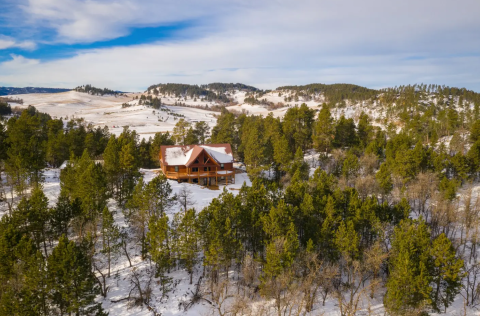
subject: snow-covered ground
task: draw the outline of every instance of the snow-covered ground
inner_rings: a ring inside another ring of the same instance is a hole
[[[72,119],[73,118],[84,118],[87,123],[91,123],[95,127],[99,126],[101,127],[108,126],[111,133],[118,135],[123,131],[123,126],[128,126],[139,134],[143,138],[148,138],[158,132],[172,131],[179,118],[177,118],[163,111],[155,110],[147,106],[141,105],[136,105],[138,100],[133,101],[133,97],[140,95],[131,93],[126,96],[118,96],[116,97],[111,95],[99,96],[73,91],[68,92],[45,94],[33,94],[17,95],[18,98],[23,99],[24,103],[19,107],[26,107],[31,104],[41,112],[47,113],[54,118]],[[180,115],[184,115],[186,120],[191,122],[204,121],[212,128],[216,123],[215,112],[193,108],[174,106],[166,106],[171,111]],[[123,103],[136,104],[127,108],[122,108]],[[12,107],[19,106],[18,104],[12,104]]]
[[[125,96],[116,96],[109,95],[99,96],[73,91],[61,93],[28,94],[15,96],[24,100],[24,105],[12,104],[12,108],[18,106],[25,108],[29,105],[35,106],[39,111],[47,113],[56,118],[70,119],[75,118],[84,118],[87,123],[101,127],[108,126],[110,132],[119,135],[122,131],[124,126],[128,126],[135,131],[142,137],[148,138],[158,132],[171,131],[179,119],[163,111],[156,110],[144,105],[138,105],[138,100],[134,98],[146,93],[129,93]],[[259,97],[275,104],[283,103],[283,107],[270,110],[266,105],[252,105],[244,103],[245,91],[236,91],[229,96],[239,104],[226,107],[229,110],[235,112],[245,112],[249,114],[267,116],[270,112],[276,117],[283,117],[289,108],[304,103],[310,108],[318,111],[321,107],[321,100],[305,100],[301,98],[297,101],[284,102],[284,95],[278,97],[279,91],[273,91]],[[186,120],[191,122],[204,121],[212,128],[216,123],[216,116],[220,113],[194,107],[200,107],[220,105],[214,102],[206,102],[199,99],[181,98],[159,95],[163,104],[174,113],[185,116]],[[369,104],[358,103],[348,105],[342,108],[336,108],[332,110],[332,114],[336,119],[343,115],[347,118],[353,118],[357,120],[363,110],[372,117],[372,124],[382,126],[374,120],[384,118],[381,110]],[[130,107],[122,108],[122,103],[130,103]],[[175,106],[176,101],[187,106]]]
[[[131,287],[129,278],[133,270],[144,271],[150,267],[148,260],[142,261],[139,250],[132,243],[129,247],[132,267],[130,267],[126,256],[122,255],[114,262],[111,268],[111,277],[107,279],[108,293],[106,298],[102,301],[104,309],[111,315],[153,315],[146,307],[128,307],[128,301],[112,302],[127,297]],[[210,306],[204,302],[196,305],[186,312],[179,308],[180,303],[189,299],[197,281],[202,272],[200,263],[196,268],[193,285],[189,285],[189,276],[187,272],[182,270],[173,271],[169,276],[173,279],[175,285],[169,295],[168,299],[161,300],[159,286],[154,285],[151,305],[163,316],[174,315],[197,315],[206,314],[209,310]],[[220,185],[219,190],[212,190],[196,184],[180,183],[172,180],[168,180],[173,190],[173,194],[178,194],[184,185],[192,194],[192,206],[199,212],[215,198],[221,194],[224,189],[236,195],[241,187],[245,183],[250,186],[251,182],[246,173],[237,173],[234,184]],[[50,206],[54,206],[60,193],[60,183],[59,179],[60,169],[46,169],[44,173],[45,178],[44,191],[49,200]],[[118,226],[123,227],[127,226],[122,212],[117,206],[115,201],[109,200],[109,209],[115,212],[115,219]],[[141,169],[140,171],[145,181],[148,182],[158,175],[159,169]],[[174,214],[180,211],[180,206],[176,205],[167,214],[172,220]]]

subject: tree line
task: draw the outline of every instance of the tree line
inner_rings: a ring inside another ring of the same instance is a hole
[[[88,93],[88,94],[104,96],[105,95],[112,95],[116,96],[120,92],[106,88],[102,88],[104,89],[93,87],[92,85],[88,84],[86,85],[79,86],[74,89],[74,90],[78,92]]]

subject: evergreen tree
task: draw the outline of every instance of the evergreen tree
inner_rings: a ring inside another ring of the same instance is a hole
[[[199,144],[199,139],[198,139],[194,129],[191,126],[188,130],[187,134],[185,138],[185,145],[194,145]]]
[[[18,219],[5,215],[0,222],[0,315],[50,315],[50,310],[47,298],[47,292],[45,287],[46,281],[46,273],[45,260],[41,253],[30,238],[22,233],[18,226]]]
[[[360,168],[357,156],[354,155],[352,151],[349,151],[343,163],[342,172],[346,179],[348,180],[356,177],[358,173]]]
[[[358,140],[353,119],[347,119],[342,115],[338,121],[335,130],[335,134],[333,143],[335,147],[340,148],[350,147],[355,146],[358,142]]]
[[[52,232],[53,237],[57,238],[63,235],[68,236],[71,225],[72,220],[78,216],[80,216],[82,211],[81,207],[81,203],[79,199],[76,199],[72,201],[69,200],[68,196],[61,194],[58,199],[55,207],[50,210],[49,219],[49,225]]]
[[[357,131],[358,138],[362,147],[365,148],[370,141],[373,132],[373,128],[370,123],[370,119],[369,116],[362,111],[362,113],[360,114]]]
[[[142,259],[146,259],[147,250],[146,233],[147,235],[148,225],[151,215],[149,208],[148,197],[146,194],[146,184],[143,180],[143,178],[140,178],[135,187],[131,197],[126,204],[127,212],[125,212],[125,216],[128,222],[133,229],[136,236],[137,242],[139,242],[141,246],[141,251]]]
[[[149,221],[148,228],[147,239],[149,247],[149,252],[153,261],[156,263],[156,277],[159,277],[162,287],[162,291],[164,295],[170,290],[169,286],[171,279],[166,276],[167,271],[169,273],[173,263],[172,251],[171,234],[168,217],[164,214],[162,217],[152,216]]]
[[[260,133],[257,126],[252,126],[248,134],[248,138],[245,145],[245,163],[247,167],[249,174],[255,177],[260,176],[264,159],[264,148]]]
[[[198,244],[199,236],[196,224],[196,214],[194,209],[189,209],[189,210],[175,214],[176,230],[177,239],[176,244],[176,251],[178,252],[180,261],[190,275],[190,284],[192,284],[192,280],[194,269],[198,259]]]
[[[62,170],[60,175],[61,189],[61,194],[69,197],[70,201],[78,200],[81,204],[82,212],[81,217],[80,234],[82,234],[86,224],[90,222],[97,223],[103,209],[106,205],[107,200],[106,177],[102,165],[97,163],[91,159],[86,149],[81,158],[68,163],[66,168]]]
[[[219,117],[218,117],[216,126],[212,129],[211,142],[214,143],[227,143],[231,144],[233,151],[236,153],[238,146],[237,126],[235,116],[234,114],[225,109],[224,109]]]
[[[430,245],[430,234],[426,225],[423,220],[416,221],[404,220],[395,228],[389,264],[390,268],[390,275],[386,283],[387,291],[384,300],[385,307],[389,312],[401,315],[409,315],[415,311],[426,308],[431,302],[432,286],[431,288],[432,277],[430,273],[431,259],[429,255]]]
[[[376,174],[376,178],[379,185],[383,192],[381,192],[385,195],[389,194],[393,188],[393,184],[391,176],[391,172],[388,167],[386,163],[384,163],[380,165],[380,169],[379,170]]]
[[[159,159],[160,147],[163,145],[173,145],[176,143],[175,142],[170,135],[169,132],[165,132],[167,133],[155,133],[155,135],[152,141],[151,140],[150,154],[150,158],[154,166],[159,166]]]
[[[288,171],[290,164],[290,163],[293,158],[292,152],[290,150],[287,139],[283,134],[282,136],[277,139],[274,143],[274,160],[275,162],[279,167],[281,171],[286,172]]]
[[[63,128],[63,120],[51,120],[47,122],[48,134],[48,139],[46,147],[46,159],[49,164],[53,167],[59,167],[68,157],[68,146]]]
[[[194,129],[194,133],[199,144],[207,144],[210,134],[210,128],[207,123],[208,122],[203,121],[199,121],[195,123]]]
[[[434,240],[431,248],[432,264],[432,288],[431,299],[433,309],[437,312],[445,311],[451,305],[455,298],[459,294],[462,284],[462,278],[463,260],[457,258],[455,251],[452,244],[448,238],[443,233]]]
[[[109,211],[107,207],[105,207],[102,214],[102,253],[106,255],[107,257],[108,273],[108,277],[110,277],[111,264],[112,258],[115,258],[118,253],[120,249],[120,229],[115,223],[113,215],[111,211]]]
[[[64,235],[59,240],[58,245],[53,249],[52,253],[48,258],[48,287],[49,293],[53,308],[62,314],[89,315],[103,315],[100,303],[95,303],[95,297],[99,293],[94,274],[91,270],[91,264],[89,259],[82,248],[76,245],[73,241],[69,241]]]
[[[289,142],[292,152],[296,152],[299,147],[304,151],[309,148],[311,144],[313,127],[314,117],[314,111],[308,108],[304,102],[300,107],[296,106],[288,109],[283,119],[283,128],[284,134],[287,138]]]
[[[176,143],[182,145],[187,145],[186,142],[187,135],[190,128],[190,123],[184,119],[182,117],[176,124],[173,130],[173,132],[172,136]]]
[[[22,223],[23,228],[27,234],[31,235],[32,240],[34,240],[38,249],[43,246],[45,258],[48,255],[46,243],[49,234],[48,221],[49,216],[48,199],[45,195],[40,187],[35,187],[30,198],[23,198],[19,204],[16,212]]]
[[[42,126],[42,123],[34,108],[32,110],[24,110],[18,119],[14,117],[9,120],[7,124],[8,134],[6,141],[8,143],[7,156],[5,167],[6,171],[10,178],[15,189],[18,194],[23,195],[29,185],[42,182],[42,171],[45,166],[45,146],[46,134]]]
[[[316,149],[321,153],[329,153],[332,147],[332,143],[334,138],[334,134],[335,130],[334,125],[334,121],[332,117],[328,106],[324,103],[318,115],[317,120],[315,124],[314,144]]]
[[[172,195],[172,189],[166,177],[162,174],[161,174],[154,178],[146,185],[145,189],[146,201],[148,204],[148,209],[151,215],[152,216],[163,217],[170,208],[176,203],[177,197],[176,195]]]

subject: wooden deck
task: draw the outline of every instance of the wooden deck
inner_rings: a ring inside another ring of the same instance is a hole
[[[232,170],[221,170],[219,171],[209,171],[187,172],[175,172],[169,171],[165,172],[165,176],[170,179],[176,179],[174,180],[183,179],[207,178],[216,178],[221,177],[234,176],[236,171]]]

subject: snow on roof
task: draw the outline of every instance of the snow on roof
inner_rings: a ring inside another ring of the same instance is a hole
[[[233,163],[233,156],[231,152],[230,146],[227,144],[222,145],[216,144],[213,146],[200,145],[190,146],[171,146],[164,148],[164,163],[167,165],[187,165],[189,161],[194,159],[195,157],[192,157],[192,152],[196,156],[202,151],[205,150],[207,154],[217,161],[217,163]],[[202,150],[197,149],[202,148]]]
[[[165,158],[166,162],[170,165],[184,165],[189,158],[193,150],[194,149],[191,149],[186,152],[184,152],[184,148],[180,147],[169,147],[171,148],[166,148],[165,153]]]
[[[199,146],[205,149],[209,155],[213,158],[219,163],[229,163],[233,162],[233,158],[232,154],[227,154],[226,149],[225,147],[219,147]]]

